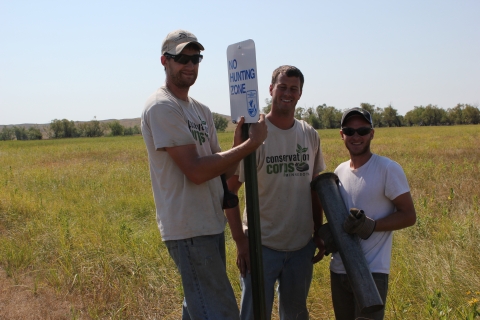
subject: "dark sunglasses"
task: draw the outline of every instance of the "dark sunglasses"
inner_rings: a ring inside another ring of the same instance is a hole
[[[353,136],[355,133],[356,131],[361,137],[370,133],[372,129],[371,127],[362,127],[355,129],[349,127],[345,127],[341,129],[343,133],[344,134],[348,136]]]
[[[186,65],[190,60],[195,65],[201,62],[203,58],[203,55],[198,54],[194,55],[188,55],[184,54],[172,55],[168,53],[164,53],[164,56],[168,58],[173,58],[175,62]]]

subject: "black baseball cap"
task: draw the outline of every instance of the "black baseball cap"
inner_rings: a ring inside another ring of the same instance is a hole
[[[354,115],[361,115],[364,119],[368,121],[372,127],[373,129],[373,122],[371,116],[369,112],[361,108],[355,107],[357,108],[352,108],[345,111],[342,116],[341,121],[341,127],[343,127],[345,121],[350,117]]]

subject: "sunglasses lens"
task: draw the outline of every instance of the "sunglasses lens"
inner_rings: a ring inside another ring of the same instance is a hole
[[[201,59],[200,55],[193,55],[195,56],[191,56],[190,58],[192,62],[194,65],[199,63],[201,60]]]
[[[175,56],[174,61],[181,64],[187,64],[190,60],[195,65],[202,61],[202,56],[200,55],[193,55],[193,56],[182,54],[180,54]]]
[[[356,130],[359,135],[362,136],[369,134],[371,132],[371,128],[365,127],[361,127],[363,128],[359,128]]]
[[[174,61],[181,64],[186,64],[188,63],[190,59],[189,56],[187,56],[183,54],[179,54],[174,57]]]
[[[346,128],[342,128],[342,132],[346,135],[349,136],[353,136],[355,133],[356,131],[361,137],[370,133],[372,129],[368,127],[363,127],[356,129],[345,127]]]
[[[346,128],[342,128],[342,131],[345,135],[350,136],[354,135],[355,131],[353,128],[348,128],[348,127]]]

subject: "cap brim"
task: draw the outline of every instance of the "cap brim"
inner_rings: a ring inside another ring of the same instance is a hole
[[[181,53],[184,48],[189,44],[191,43],[195,44],[199,47],[200,51],[201,51],[205,50],[203,46],[199,42],[193,41],[189,41],[191,42],[187,42],[177,45],[176,49],[175,47],[175,52],[168,52],[168,53],[176,55]]]

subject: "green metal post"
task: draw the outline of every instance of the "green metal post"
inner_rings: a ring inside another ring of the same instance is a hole
[[[252,288],[254,316],[254,320],[262,320],[267,319],[266,315],[263,267],[260,220],[257,177],[256,162],[256,155],[255,151],[244,159],[245,185],[246,206],[248,222],[248,231],[251,273]],[[243,124],[242,129],[242,135],[244,140],[248,139],[249,124]]]

